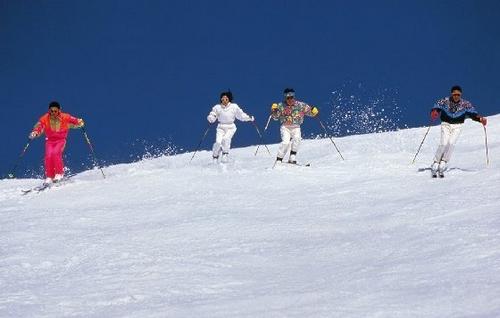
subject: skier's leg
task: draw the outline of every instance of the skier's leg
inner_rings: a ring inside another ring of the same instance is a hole
[[[451,125],[450,126],[450,133],[448,142],[448,146],[443,154],[442,160],[448,163],[450,159],[454,149],[456,143],[460,134],[462,126],[462,124],[453,124]]]
[[[289,162],[294,163],[296,163],[296,155],[298,151],[301,141],[301,131],[300,127],[296,127],[296,128],[291,129],[291,140],[292,138],[291,145],[291,150],[290,155]]]
[[[444,154],[448,147],[450,137],[451,133],[451,129],[450,124],[449,124],[445,122],[441,123],[441,132],[440,143],[434,157],[434,162],[439,163],[442,159]]]
[[[222,139],[221,144],[223,153],[229,153],[230,148],[232,139],[237,129],[235,124],[226,128],[225,133]]]
[[[53,160],[54,168],[54,179],[58,180],[62,179],[64,173],[64,169],[63,154],[66,142],[66,140],[60,140],[55,143],[53,148],[54,154],[54,162]]]
[[[278,156],[278,160],[282,160],[286,153],[290,144],[291,136],[290,129],[283,125],[280,128],[280,133],[282,141],[279,148],[277,158]]]
[[[218,158],[219,154],[220,150],[221,152],[221,147],[222,139],[224,135],[224,131],[219,125],[216,129],[216,140],[214,144],[213,145],[213,159]]]
[[[44,159],[45,171],[46,178],[48,178],[53,179],[55,175],[54,160],[55,154],[54,147],[54,143],[52,142],[46,141],[45,146],[45,155]]]

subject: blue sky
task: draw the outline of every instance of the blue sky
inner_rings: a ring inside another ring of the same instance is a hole
[[[471,100],[483,115],[496,114],[500,85],[497,74],[500,67],[498,33],[500,29],[500,4],[495,1],[207,1],[116,1],[100,0],[48,1],[0,0],[0,104],[2,141],[0,174],[4,175],[20,153],[31,127],[46,110],[50,100],[58,100],[66,111],[85,120],[99,158],[108,163],[130,161],[148,145],[164,146],[169,142],[182,151],[194,150],[206,126],[206,116],[222,91],[231,88],[237,102],[263,126],[271,103],[280,100],[284,87],[295,87],[299,99],[318,106],[324,121],[329,121],[332,110],[330,103],[333,92],[349,83],[359,83],[371,91],[389,90],[396,92],[399,111],[398,123],[412,127],[427,125],[429,108],[436,99],[445,96],[453,84],[463,85],[465,98]],[[89,166],[88,149],[79,131],[71,131],[66,152],[68,166],[76,170]],[[43,139],[38,139],[30,146],[19,171],[39,171],[43,156]],[[233,146],[245,146],[259,142],[254,129],[249,123],[239,123]],[[279,142],[278,124],[273,124],[266,135],[268,142]],[[310,121],[304,125],[304,135],[322,132],[316,122]],[[207,150],[213,141],[213,131],[202,146]]]

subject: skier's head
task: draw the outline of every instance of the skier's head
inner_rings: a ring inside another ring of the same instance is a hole
[[[462,93],[462,89],[459,85],[456,85],[452,86],[452,87],[450,91],[452,93],[455,91],[457,91],[461,93]]]
[[[295,90],[292,88],[285,88],[283,92],[284,96],[285,99],[292,98],[296,97],[295,96]]]
[[[53,101],[49,103],[49,112],[50,114],[55,116],[59,115],[61,108],[60,104],[56,101]]]
[[[451,91],[451,99],[455,102],[459,102],[462,94],[462,88],[460,86],[456,85],[452,87],[450,91]]]
[[[57,101],[53,101],[49,103],[49,109],[52,108],[62,109],[61,108],[60,104]]]
[[[294,104],[295,100],[295,92],[293,88],[286,88],[283,92],[285,101],[288,106],[292,106]]]
[[[221,103],[224,96],[227,97],[228,101],[231,102],[233,101],[233,96],[231,91],[229,90],[230,91],[222,92],[220,95],[220,96]]]

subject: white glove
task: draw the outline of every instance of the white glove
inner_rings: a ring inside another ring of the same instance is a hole
[[[33,139],[37,137],[38,135],[38,133],[34,131],[30,133],[28,138],[31,139]]]
[[[208,122],[212,124],[216,122],[214,121],[218,118],[216,117],[210,113],[207,117]]]
[[[250,117],[249,121],[253,122],[255,120],[254,116],[250,116]]]

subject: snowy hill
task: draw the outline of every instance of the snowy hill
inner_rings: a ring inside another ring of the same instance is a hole
[[[254,156],[255,146],[231,151],[233,162],[223,166],[211,164],[209,152],[201,151],[189,165],[190,153],[104,168],[105,180],[97,169],[76,175],[70,183],[36,194],[20,195],[21,190],[37,185],[39,180],[0,180],[0,317],[406,317],[500,317],[500,159],[500,116],[492,116],[488,126],[491,165],[486,166],[483,128],[477,123],[467,120],[445,179],[431,179],[429,171],[419,171],[430,164],[439,139],[439,127],[432,127],[415,164],[410,164],[427,128],[419,128],[379,134],[351,136],[335,139],[346,160],[342,162],[329,139],[305,140],[299,154],[299,161],[312,163],[311,167],[285,166],[270,170],[278,145],[269,145],[273,158],[261,146],[258,156]]]

